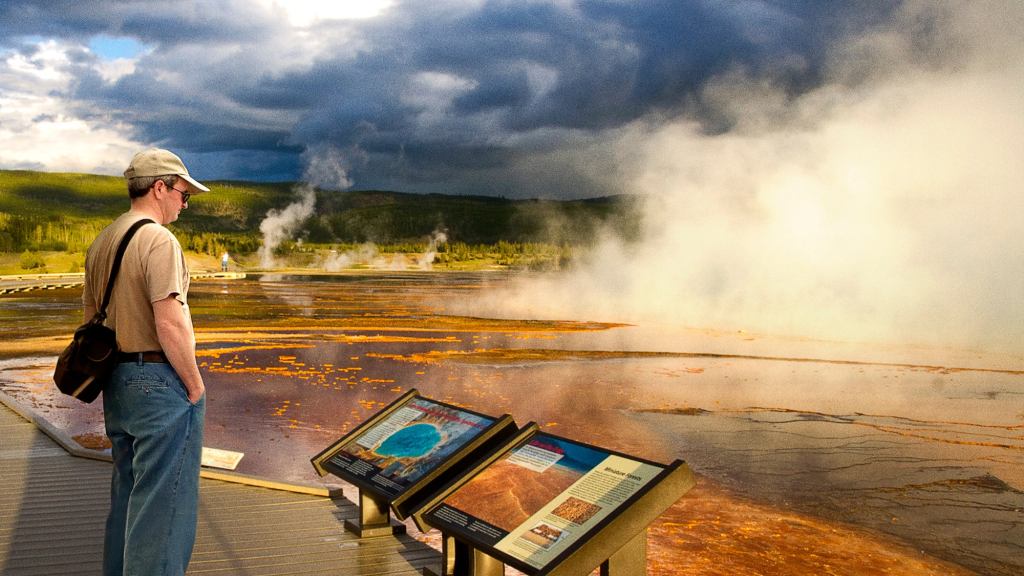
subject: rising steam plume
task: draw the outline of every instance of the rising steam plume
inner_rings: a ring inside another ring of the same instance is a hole
[[[625,188],[646,199],[643,240],[632,244],[610,236],[603,238],[571,272],[556,278],[525,282],[469,312],[480,314],[670,323],[682,326],[753,330],[808,337],[930,343],[1024,352],[1024,169],[1021,160],[1024,117],[1024,4],[1009,2],[954,3],[912,2],[885,28],[835,47],[823,85],[794,97],[768,77],[737,69],[706,84],[699,97],[701,108],[715,110],[732,128],[710,135],[693,116],[649,117],[614,134]]]
[[[297,199],[284,208],[269,210],[259,227],[264,240],[258,251],[261,268],[270,269],[278,266],[273,252],[284,242],[292,239],[303,223],[314,213],[316,201],[315,189],[342,190],[351,187],[352,182],[348,174],[351,167],[351,159],[359,157],[359,151],[355,149],[341,151],[329,146],[309,148],[303,156],[306,166],[302,184],[297,185],[294,191]]]
[[[275,250],[284,242],[293,238],[304,222],[315,213],[316,189],[343,190],[351,187],[353,183],[349,175],[353,161],[362,161],[364,154],[357,148],[351,148],[341,151],[329,146],[313,147],[304,154],[306,165],[303,182],[295,187],[294,192],[297,198],[284,209],[270,209],[259,226],[264,240],[258,252],[262,269],[274,269],[278,264],[274,256]],[[408,262],[404,254],[382,255],[374,243],[366,243],[354,249],[340,253],[335,252],[329,253],[319,265],[327,271],[335,272],[359,265],[381,270],[405,270],[409,269],[430,270],[436,257],[438,246],[446,242],[448,236],[438,229],[432,234],[425,252],[417,256],[414,263]]]
[[[263,238],[263,243],[258,251],[261,269],[271,269],[277,266],[274,251],[284,242],[292,238],[303,222],[313,214],[316,200],[314,187],[304,184],[296,187],[295,192],[299,199],[283,209],[272,209],[268,211],[264,219],[260,224],[260,228]]]
[[[371,242],[364,243],[352,249],[341,252],[331,251],[319,265],[327,272],[337,272],[359,266],[364,266],[371,269],[378,270],[400,271],[405,270],[432,270],[439,246],[447,241],[447,235],[440,231],[434,231],[430,237],[425,251],[415,256],[415,262],[412,262],[402,253],[384,254],[379,251],[377,245]]]

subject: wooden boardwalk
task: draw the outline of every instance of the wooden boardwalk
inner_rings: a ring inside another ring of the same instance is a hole
[[[84,282],[84,273],[68,273],[66,274],[36,274],[8,275],[0,276],[0,295],[12,294],[42,290],[49,290],[82,286]]]
[[[0,296],[10,294],[78,287],[84,285],[84,273],[68,273],[62,274],[54,273],[47,274],[0,275]],[[218,279],[225,280],[241,279],[246,277],[246,273],[230,272],[194,272],[189,275],[194,280]]]
[[[411,576],[420,574],[424,566],[440,569],[440,553],[407,535],[361,539],[343,530],[343,521],[357,517],[357,509],[347,500],[275,490],[204,478],[201,482],[197,541],[188,575],[256,576],[329,574],[359,576],[391,575]],[[6,576],[99,575],[104,522],[108,507],[110,463],[70,455],[35,426],[0,403],[0,574]]]

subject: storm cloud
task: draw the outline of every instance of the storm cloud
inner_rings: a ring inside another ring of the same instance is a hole
[[[688,114],[709,133],[731,130],[733,120],[701,97],[709,81],[733,71],[768,80],[791,98],[817,87],[834,46],[891,22],[891,2],[855,2],[825,7],[820,2],[588,1],[453,1],[384,3],[373,17],[317,12],[318,3],[232,0],[225,2],[5,2],[0,9],[0,48],[6,55],[6,75],[12,74],[12,57],[38,68],[54,66],[65,82],[46,94],[59,94],[65,116],[118,128],[128,140],[174,148],[208,178],[298,179],[302,172],[302,153],[315,146],[354,152],[350,174],[356,187],[514,196],[582,197],[624,192],[616,164],[608,164],[606,142],[619,129],[642,118]],[[111,62],[88,48],[91,38],[130,38],[145,48],[119,71],[111,72]],[[59,64],[41,62],[38,58],[45,46],[66,56]],[[18,90],[6,84],[0,94],[10,97]]]
[[[119,173],[136,148],[156,144],[180,151],[193,173],[203,179],[300,180],[316,167],[318,187],[558,198],[635,194],[643,199],[644,227],[636,242],[601,237],[564,275],[518,286],[494,302],[466,302],[468,314],[657,322],[828,338],[920,342],[1020,351],[1024,336],[1024,246],[1024,178],[1019,159],[1024,133],[1024,4],[1014,0],[953,1],[617,0],[362,2],[235,0],[179,2],[5,2],[0,7],[0,167]]]

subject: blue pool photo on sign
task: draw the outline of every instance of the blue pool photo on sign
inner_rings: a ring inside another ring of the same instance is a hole
[[[329,462],[368,483],[378,490],[394,497],[418,481],[494,423],[494,419],[420,397],[415,397],[395,410],[386,417],[343,446],[339,452],[330,458]]]
[[[424,456],[435,448],[442,439],[441,434],[437,428],[430,424],[414,424],[401,429],[393,434],[380,444],[376,451],[380,456],[400,458],[416,458]]]

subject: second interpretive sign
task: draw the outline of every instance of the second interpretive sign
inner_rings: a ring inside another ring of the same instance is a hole
[[[507,563],[529,573],[536,573],[555,565],[575,547],[638,498],[666,473],[666,467],[541,432],[528,435],[429,510],[424,516],[427,523],[469,542],[478,548],[493,553]]]

